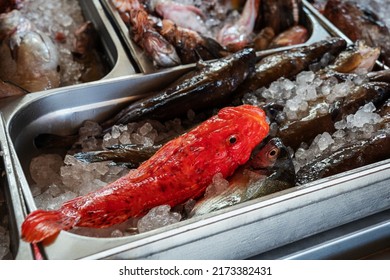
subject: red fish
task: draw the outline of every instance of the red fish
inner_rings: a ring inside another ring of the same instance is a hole
[[[214,175],[220,172],[225,178],[233,174],[237,167],[247,162],[253,149],[266,137],[269,131],[269,127],[264,111],[251,105],[243,105],[236,107],[228,107],[221,109],[217,115],[210,118],[189,132],[165,144],[155,155],[125,176],[99,190],[66,202],[57,210],[51,211],[37,210],[29,214],[22,225],[22,237],[26,242],[36,243],[50,237],[54,236],[62,230],[68,230],[76,226],[102,228],[123,222],[129,218],[142,216],[150,209],[158,205],[167,204],[172,207],[190,199],[199,197],[211,182]]]

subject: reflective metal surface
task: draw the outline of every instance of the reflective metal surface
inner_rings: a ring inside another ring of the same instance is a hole
[[[298,241],[265,253],[257,255],[251,258],[259,260],[270,259],[308,260],[313,259],[332,260],[339,259],[390,259],[390,209],[347,224]]]
[[[131,61],[128,57],[118,36],[104,10],[102,6],[98,0],[83,0],[79,2],[81,7],[82,7],[85,18],[93,22],[95,28],[99,34],[102,46],[110,64],[110,71],[104,78],[104,79],[126,75],[136,73]]]
[[[17,176],[15,172],[12,157],[9,146],[8,136],[5,127],[2,113],[0,111],[0,150],[2,154],[1,160],[0,169],[4,170],[5,174],[2,174],[0,185],[5,195],[7,208],[8,224],[8,230],[10,238],[10,251],[13,259],[29,260],[33,259],[33,255],[30,244],[23,242],[20,238],[20,227],[27,213],[20,187],[17,181]],[[1,217],[4,218],[5,213],[1,213]]]

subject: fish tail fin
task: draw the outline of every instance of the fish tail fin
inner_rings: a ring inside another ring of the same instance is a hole
[[[22,239],[27,242],[32,243],[37,243],[49,237],[53,236],[57,234],[62,230],[68,230],[74,227],[79,219],[77,215],[66,215],[60,210],[47,211],[43,210],[36,210],[28,215],[23,223],[21,228],[22,232]]]

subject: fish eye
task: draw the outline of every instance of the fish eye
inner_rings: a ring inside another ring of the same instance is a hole
[[[279,153],[279,149],[275,148],[271,149],[268,153],[268,157],[270,158],[274,158],[278,157]]]
[[[232,145],[233,143],[234,145],[237,141],[237,136],[236,135],[232,135],[228,137],[227,142]]]

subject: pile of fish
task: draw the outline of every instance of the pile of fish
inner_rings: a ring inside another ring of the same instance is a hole
[[[22,229],[24,239],[34,243],[56,234],[63,229],[77,231],[77,227],[110,227],[117,223],[126,222],[128,218],[142,219],[129,223],[137,226],[136,233],[155,228],[153,221],[163,225],[195,216],[199,216],[278,191],[326,177],[337,172],[389,158],[389,123],[390,71],[374,68],[380,52],[378,48],[372,48],[361,42],[348,46],[342,38],[331,38],[313,44],[274,54],[257,61],[254,49],[244,49],[214,61],[202,62],[194,69],[165,88],[149,94],[144,98],[132,103],[109,119],[99,124],[88,121],[80,130],[80,134],[62,138],[60,143],[55,141],[58,137],[51,135],[42,135],[35,140],[44,153],[46,147],[55,145],[68,146],[65,161],[57,154],[55,164],[49,164],[48,158],[53,156],[43,154],[37,166],[30,166],[32,178],[43,177],[44,184],[34,187],[35,196],[52,196],[70,191],[69,177],[73,177],[74,189],[80,189],[87,180],[98,188],[82,194],[72,193],[69,201],[50,208],[50,211],[38,210],[27,217]],[[154,188],[152,194],[137,186],[145,183]],[[118,235],[117,228],[109,236],[127,235],[126,229]],[[42,175],[42,163],[48,164],[48,172]],[[51,184],[47,173],[54,173],[55,183]],[[72,174],[72,168],[80,169],[78,175]],[[85,180],[78,176],[89,175]],[[231,152],[230,147],[238,145]],[[107,201],[113,201],[114,208]]]
[[[330,21],[350,39],[354,42],[358,40],[364,40],[369,46],[376,47],[380,47],[381,51],[381,55],[380,60],[384,62],[385,64],[390,65],[390,37],[388,13],[389,13],[388,2],[380,0],[372,0],[368,1],[354,0],[343,1],[339,0],[330,0],[326,1],[315,1],[317,7],[323,14]]]
[[[58,0],[54,6],[52,1],[14,1],[9,0],[1,2],[0,19],[0,98],[11,96],[19,96],[30,92],[34,92],[82,82],[86,82],[99,79],[104,76],[107,71],[103,62],[96,51],[96,36],[94,28],[91,22],[85,22],[77,2],[73,4]],[[63,9],[60,16],[58,16],[58,9]]]
[[[252,47],[257,51],[272,48],[293,45],[305,42],[309,36],[309,31],[306,26],[301,0],[285,0],[271,1],[249,0],[242,6],[233,3],[238,1],[223,1],[219,0],[207,1],[186,1],[186,3],[170,0],[110,0],[130,30],[130,36],[135,43],[140,46],[156,67],[167,67],[195,62],[200,59],[207,60],[220,58],[244,48]]]

